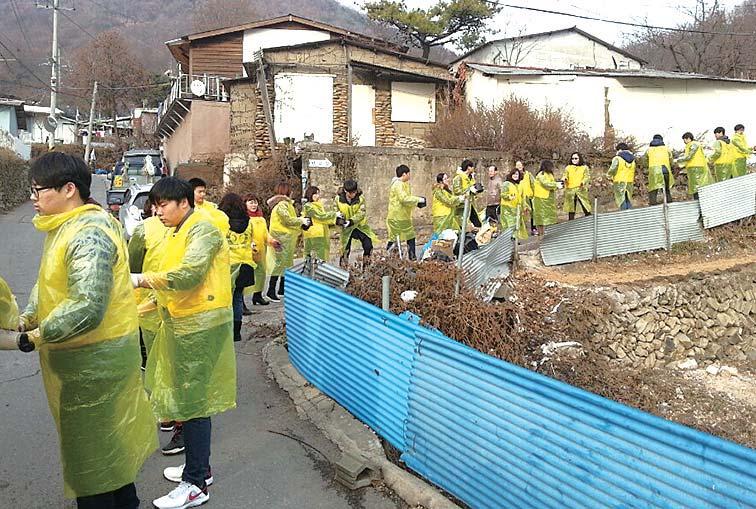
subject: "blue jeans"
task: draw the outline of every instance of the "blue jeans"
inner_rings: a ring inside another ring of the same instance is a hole
[[[243,304],[244,292],[244,288],[238,287],[238,286],[234,288],[232,297],[233,319],[235,321],[242,321]]]
[[[629,197],[626,192],[624,202],[620,205],[619,210],[627,210],[632,208],[632,204]]]
[[[193,419],[183,422],[183,432],[185,444],[185,466],[181,480],[191,483],[200,488],[205,488],[205,479],[210,468],[209,460],[210,456],[211,430],[211,421],[210,417],[203,417]]]

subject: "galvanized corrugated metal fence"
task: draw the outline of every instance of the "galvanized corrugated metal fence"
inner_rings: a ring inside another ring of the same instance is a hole
[[[699,198],[704,227],[709,228],[740,219],[756,215],[756,175],[754,173],[702,187],[699,191]]]
[[[413,317],[395,316],[333,288],[294,273],[287,273],[286,317],[289,353],[293,364],[313,384],[340,403],[401,451],[403,461],[412,469],[474,508],[654,507],[665,508],[756,508],[756,451],[640,411],[478,352],[416,323]]]
[[[700,213],[697,201],[670,203],[668,207],[668,231],[665,226],[664,205],[659,205],[621,211],[608,212],[546,227],[541,250],[543,260],[546,265],[554,265],[589,260],[594,257],[594,242],[596,257],[606,257],[664,248],[675,243],[687,241],[704,240],[703,231],[698,221]]]
[[[503,279],[509,275],[511,269],[510,265],[513,255],[514,247],[513,230],[509,229],[503,232],[489,243],[474,251],[464,254],[462,262],[462,267],[465,273],[465,283],[467,287],[476,292],[486,301],[490,300],[499,288]]]

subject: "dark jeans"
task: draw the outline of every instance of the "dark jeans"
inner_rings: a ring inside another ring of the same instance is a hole
[[[583,205],[583,203],[579,200],[577,196],[575,196],[574,199],[574,210],[577,211],[579,206],[582,211],[584,216],[589,216],[592,214],[591,213],[587,211]],[[568,218],[569,220],[573,220],[575,218],[576,212],[568,212]]]
[[[182,480],[193,484],[201,489],[205,489],[205,479],[210,467],[211,421],[210,417],[204,417],[188,420],[183,423],[183,430],[185,445],[185,466],[182,477]]]
[[[242,321],[242,317],[244,300],[244,287],[235,286],[232,297],[233,319],[235,322]]]
[[[499,205],[489,205],[486,207],[486,211],[485,213],[487,218],[492,218],[496,220],[498,223],[499,219]]]
[[[130,483],[116,490],[100,494],[82,497],[77,497],[76,501],[78,509],[135,509],[139,507],[139,501],[134,483]]]
[[[624,200],[621,204],[619,208],[619,210],[627,210],[632,208],[632,204],[628,195],[625,192]]]
[[[673,201],[670,190],[670,176],[668,170],[665,168],[663,168],[664,184],[668,203]],[[658,203],[657,198],[659,189],[649,191],[649,205],[655,205]]]
[[[481,221],[478,215],[476,210],[471,206],[470,209],[470,220],[474,227],[480,228],[482,225]]]
[[[416,244],[415,237],[406,241],[407,247],[407,255],[410,260],[416,260]],[[389,241],[386,248],[389,251],[396,242]]]
[[[354,229],[351,234],[349,240],[346,245],[344,256],[348,259],[351,251],[351,244],[354,239],[358,240],[361,244],[364,252],[364,256],[370,256],[373,246],[371,238],[363,232],[357,229]]]

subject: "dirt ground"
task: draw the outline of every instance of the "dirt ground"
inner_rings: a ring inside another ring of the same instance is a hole
[[[651,282],[661,279],[676,279],[694,273],[707,273],[728,270],[738,266],[756,262],[756,220],[752,218],[741,225],[736,223],[705,230],[705,242],[687,242],[674,245],[670,251],[654,251],[599,259],[597,262],[584,262],[548,267],[544,266],[536,250],[524,256],[523,266],[544,278],[572,285],[606,285],[635,282]]]

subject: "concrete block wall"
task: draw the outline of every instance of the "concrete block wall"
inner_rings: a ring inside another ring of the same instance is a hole
[[[366,197],[368,210],[369,222],[376,231],[384,232],[388,205],[388,191],[397,166],[406,163],[412,170],[411,184],[413,193],[428,198],[429,206],[423,209],[417,209],[414,214],[415,222],[418,227],[431,226],[430,205],[433,184],[438,173],[445,172],[453,176],[463,159],[468,158],[478,162],[479,176],[487,178],[486,165],[495,164],[501,169],[506,169],[510,164],[504,153],[484,151],[432,149],[410,149],[390,147],[347,147],[331,145],[322,145],[302,152],[303,164],[307,166],[309,160],[327,159],[334,165],[329,168],[309,168],[309,182],[321,188],[323,199],[333,199],[343,180],[351,178],[357,180]]]

